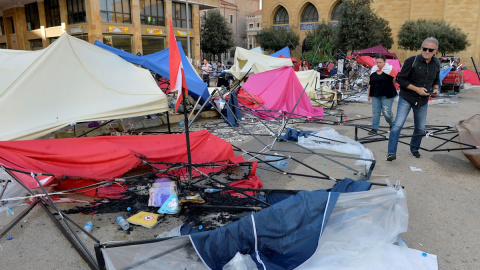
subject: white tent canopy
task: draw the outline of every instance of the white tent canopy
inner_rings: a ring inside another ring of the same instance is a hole
[[[54,131],[71,123],[86,121],[115,119],[138,116],[163,112],[169,110],[166,96],[159,88],[148,70],[136,67],[116,55],[82,40],[73,37],[64,33],[58,40],[45,49],[36,51],[0,50],[0,120],[2,127],[0,134],[0,140],[16,140],[35,139]]]
[[[254,64],[259,64],[260,66],[264,66],[271,67],[271,69],[274,69],[286,66],[294,66],[290,58],[279,58],[265,55],[257,53],[238,47],[236,47],[235,55],[234,60],[234,64],[230,70],[231,74],[238,79],[240,79],[248,73],[246,72],[253,73],[252,68]]]
[[[260,54],[264,54],[264,50],[259,46],[251,49],[249,50],[252,52],[254,52]]]

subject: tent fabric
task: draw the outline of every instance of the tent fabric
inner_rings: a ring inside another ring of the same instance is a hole
[[[453,67],[449,67],[445,69],[441,69],[440,71],[439,78],[441,82],[443,81],[448,74],[452,68]]]
[[[287,47],[289,46],[287,46],[271,54],[270,55],[270,56],[277,57],[283,56],[286,57],[290,57],[290,48]]]
[[[398,59],[397,55],[394,53],[390,53],[386,48],[381,45],[377,45],[377,46],[353,52],[352,55],[355,56],[359,55],[360,56],[373,56],[373,57],[379,54],[383,54],[388,59]]]
[[[253,73],[252,68],[254,64],[260,64],[258,65],[274,68],[278,68],[286,66],[294,66],[290,58],[279,58],[266,55],[260,54],[238,47],[236,47],[235,55],[234,59],[234,63],[230,70],[231,74],[238,79],[242,79],[248,73]]]
[[[191,234],[190,239],[202,261],[211,269],[221,269],[239,252],[243,254],[249,254],[260,269],[293,269],[301,265],[315,253],[321,236],[340,193],[320,191],[300,191],[295,195],[257,213],[236,222],[212,231]]]
[[[263,113],[257,113],[261,118],[270,119],[284,115],[288,117],[293,109],[293,113],[291,117],[295,118],[306,117],[319,117],[323,116],[323,108],[317,108],[313,107],[304,90],[292,67],[284,67],[257,74],[252,74],[242,86],[244,90],[251,94],[257,94],[264,100],[264,104],[262,108],[249,107],[254,110],[264,110],[265,108],[271,110],[267,115]],[[295,106],[300,98],[300,101],[296,107]]]
[[[367,56],[357,56],[356,59],[357,63],[366,67],[371,68],[375,65],[377,64],[375,62],[371,57]]]
[[[2,128],[0,132],[0,140],[25,140],[39,138],[69,124],[77,122],[114,119],[139,116],[168,111],[167,96],[161,91],[148,71],[137,67],[112,54],[89,43],[71,36],[65,33],[47,48],[38,51],[0,50],[0,106],[2,110],[0,117]]]
[[[465,82],[465,83],[469,83],[473,85],[480,85],[480,81],[478,75],[473,71],[466,69],[463,70],[463,71]]]
[[[306,88],[306,93],[311,100],[318,100],[318,96],[316,90],[316,88],[320,86],[321,84],[321,78],[320,73],[314,70],[309,70],[307,71],[299,71],[295,72],[303,88],[307,87]]]
[[[168,48],[158,52],[144,56],[140,54],[140,56],[126,52],[104,44],[96,39],[94,44],[103,49],[118,55],[127,61],[144,67],[168,79],[170,78],[169,63],[169,50]],[[187,58],[181,46],[181,42],[177,42],[181,56],[181,61],[184,69],[189,95],[196,99],[201,97],[200,101],[202,105],[209,97],[209,93],[207,89],[207,84],[201,80],[197,73],[193,68]]]
[[[260,54],[264,54],[264,50],[259,46],[251,49],[249,50],[252,52],[254,52]]]
[[[480,114],[476,114],[464,120],[460,121],[456,124],[456,128],[459,134],[459,142],[477,146],[477,149],[472,149],[462,150],[462,152],[470,161],[474,165],[480,170],[480,150],[478,147],[480,144]]]
[[[185,134],[168,134],[166,135],[117,136],[75,138],[48,140],[10,141],[0,142],[0,164],[7,167],[34,173],[48,173],[55,174],[56,178],[60,179],[65,175],[75,178],[91,179],[96,180],[111,179],[119,177],[131,169],[136,167],[142,163],[141,157],[145,157],[151,161],[178,162],[187,162]],[[205,130],[190,133],[190,143],[192,164],[225,160],[234,158],[234,153],[231,144]],[[15,174],[28,188],[36,188],[38,183],[28,175],[16,173]]]
[[[354,192],[367,191],[371,189],[372,183],[361,180],[355,180],[348,178],[344,178],[342,181],[338,182],[332,187],[330,191],[333,192],[341,192],[339,193]]]
[[[303,88],[307,87],[306,88],[306,93],[314,106],[322,106],[324,102],[319,101],[319,98],[316,91],[317,86],[320,86],[321,82],[321,78],[320,73],[314,70],[309,70],[307,71],[299,71],[295,72]],[[258,63],[254,63],[252,67],[253,73],[257,74],[263,72],[275,69],[274,67],[264,66]],[[330,95],[337,92],[332,91],[328,93]]]
[[[292,63],[294,63],[294,65],[297,61],[295,57],[288,57],[281,55],[277,58],[287,58],[291,59]]]

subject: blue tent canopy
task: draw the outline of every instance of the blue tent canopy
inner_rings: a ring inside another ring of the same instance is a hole
[[[190,234],[191,241],[202,260],[210,269],[221,269],[239,252],[243,254],[249,254],[259,269],[293,269],[299,266],[309,259],[316,251],[320,237],[339,196],[338,192],[312,191],[300,191],[295,195],[251,216],[212,231]]]
[[[285,47],[280,50],[269,55],[270,56],[274,57],[278,57],[282,55],[282,56],[287,57],[291,57],[290,52],[290,50],[288,46]]]
[[[450,66],[449,68],[443,69],[440,70],[440,73],[439,78],[441,82],[443,81],[452,68]]]
[[[116,54],[129,62],[140,65],[168,79],[170,78],[169,67],[169,48],[163,50],[146,56],[140,55],[135,55],[112,47],[104,44],[96,39],[94,44],[99,47]],[[190,64],[183,50],[180,42],[177,42],[181,56],[181,59],[185,73],[187,87],[189,91],[189,95],[196,99],[201,96],[201,105],[209,98],[209,93],[207,88],[207,84],[202,81]]]

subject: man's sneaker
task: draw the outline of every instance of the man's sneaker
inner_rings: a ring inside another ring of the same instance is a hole
[[[377,134],[377,130],[375,129],[371,129],[368,133],[368,134],[373,135]]]
[[[389,154],[388,156],[387,154],[387,159],[385,160],[389,161],[392,161],[396,159],[396,155],[394,154]]]
[[[421,154],[420,156],[419,152],[412,152],[412,155],[417,158],[420,158]]]

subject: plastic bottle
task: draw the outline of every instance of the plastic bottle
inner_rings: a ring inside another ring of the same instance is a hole
[[[91,232],[93,227],[93,223],[90,221],[88,222],[84,225],[83,229],[89,233]],[[81,235],[83,238],[87,238],[88,237],[87,234],[86,235],[83,231]]]
[[[282,159],[281,157],[267,156],[266,159],[267,161],[274,160],[278,160],[278,161],[273,162],[269,162],[269,164],[277,168],[281,169],[288,168],[289,166],[289,161],[285,160],[280,160],[277,159]]]
[[[120,216],[121,217],[117,217],[117,223],[124,231],[128,231],[129,227],[129,224],[124,218]]]
[[[216,192],[221,190],[219,189],[208,188],[203,191],[206,193],[211,193]]]

